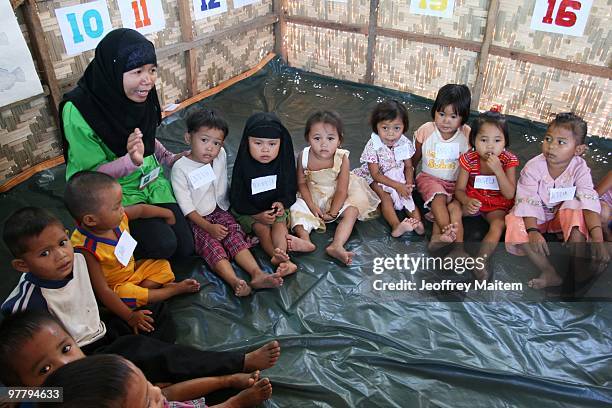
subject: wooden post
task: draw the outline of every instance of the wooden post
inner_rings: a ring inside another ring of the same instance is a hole
[[[34,54],[34,58],[38,61],[39,68],[41,68],[43,80],[49,88],[49,94],[51,101],[51,109],[57,126],[59,127],[59,107],[62,97],[58,83],[45,39],[35,0],[25,0],[22,5],[23,9],[25,22],[29,33],[29,37]]]
[[[275,48],[275,52],[286,65],[288,62],[287,51],[286,28],[287,24],[286,20],[287,12],[287,0],[273,0],[273,11],[279,20],[274,25]]]
[[[379,0],[370,0],[370,10],[368,28],[368,40],[366,60],[366,73],[364,79],[365,83],[369,84],[373,84],[374,80],[373,70],[374,66],[377,29],[377,24],[379,4]]]
[[[197,66],[197,48],[189,48],[185,53],[186,77],[188,96],[190,98],[198,94],[198,90],[197,79],[198,75]],[[182,41],[187,43],[192,42],[194,38],[193,27],[193,22],[191,14],[191,10],[192,2],[189,0],[179,0],[179,20],[181,28],[181,33]]]
[[[472,88],[472,109],[477,111],[483,87],[485,70],[488,60],[490,47],[493,37],[493,33],[499,9],[499,0],[490,0],[487,16],[485,33],[478,60],[476,77],[474,85]]]

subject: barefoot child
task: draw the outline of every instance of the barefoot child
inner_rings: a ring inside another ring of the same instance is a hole
[[[601,205],[601,221],[602,229],[604,232],[604,239],[609,242],[612,241],[612,171],[609,171],[605,177],[600,182],[597,186],[596,190],[600,197]]]
[[[610,257],[603,243],[602,229],[599,213],[601,209],[598,193],[594,190],[591,172],[584,159],[580,157],[586,149],[585,140],[587,132],[587,123],[573,113],[560,113],[550,122],[542,146],[542,153],[526,163],[521,172],[516,191],[516,203],[510,214],[506,215],[506,247],[509,252],[518,255],[526,254],[540,271],[539,277],[529,280],[529,286],[537,289],[561,285],[562,279],[548,259],[550,252],[543,233],[563,233],[563,241],[575,244],[591,241],[591,258],[606,264]],[[574,260],[577,250],[584,248],[584,245],[570,245]]]
[[[276,272],[282,277],[296,272],[297,267],[290,259],[287,253],[287,244],[289,208],[295,203],[297,190],[295,160],[291,136],[275,114],[262,112],[251,115],[247,120],[234,165],[230,190],[231,211],[246,233],[254,232],[259,239],[263,249],[271,258],[272,264],[278,266]],[[282,279],[276,279],[275,283],[278,287],[282,283]]]
[[[461,166],[455,188],[455,198],[462,206],[462,215],[474,216],[481,215],[489,222],[489,229],[483,240],[478,256],[485,259],[485,266],[500,239],[505,227],[504,219],[508,212],[514,204],[513,200],[516,188],[516,168],[519,164],[517,157],[506,149],[509,145],[509,133],[506,118],[497,110],[482,113],[473,123],[470,134],[470,144],[475,149],[460,156],[459,162]],[[485,268],[473,270],[478,280],[486,280],[488,276],[486,265]]]
[[[376,215],[376,210],[380,200],[363,179],[351,173],[347,150],[337,148],[343,142],[343,125],[338,113],[327,111],[318,111],[310,116],[306,123],[305,138],[309,145],[299,155],[297,161],[297,179],[299,194],[295,204],[291,206],[291,226],[297,237],[288,235],[289,250],[307,252],[313,251],[315,247],[310,238],[310,232],[314,229],[325,231],[325,223],[342,218],[336,230],[333,241],[325,250],[329,255],[348,265],[352,262],[353,253],[346,250],[344,246],[350,235],[356,219],[367,220]]]
[[[160,217],[165,219],[170,224],[175,222],[173,212],[162,207],[140,204],[127,207],[122,207],[122,190],[120,184],[110,176],[99,172],[84,171],[76,174],[68,181],[64,196],[66,206],[76,221],[77,227],[71,237],[72,244],[85,258],[94,292],[101,302],[111,311],[127,322],[132,314],[131,309],[167,299],[178,294],[198,292],[200,284],[193,279],[186,279],[178,283],[174,283],[174,275],[167,260],[148,259],[135,261],[132,255],[137,243],[130,235],[128,223],[129,219]]]
[[[390,100],[379,103],[371,114],[370,123],[373,132],[360,158],[361,167],[352,171],[357,175],[366,179],[373,191],[377,194],[381,201],[382,214],[391,227],[391,235],[398,238],[405,233],[414,231],[421,236],[424,232],[424,227],[421,221],[421,216],[412,199],[412,193],[414,186],[414,170],[411,158],[415,152],[412,142],[402,134],[408,129],[408,112],[404,105],[395,100]],[[407,217],[401,223],[395,210],[405,210]]]
[[[415,167],[423,157],[419,174],[416,178],[416,186],[424,201],[424,206],[432,211],[426,217],[433,217],[434,222],[431,240],[428,246],[430,250],[436,250],[455,241],[463,242],[463,231],[460,224],[461,218],[461,207],[453,198],[455,186],[459,171],[459,156],[469,150],[468,137],[471,128],[466,125],[470,112],[471,95],[468,87],[464,85],[448,84],[440,88],[431,110],[432,121],[421,126],[415,133],[416,152],[413,159]]]
[[[192,146],[190,154],[178,160],[173,167],[172,182],[174,192],[181,209],[190,222],[194,234],[195,250],[198,255],[202,256],[212,270],[231,286],[236,296],[248,296],[251,292],[251,287],[255,289],[277,287],[283,282],[278,272],[270,275],[263,272],[249,250],[250,246],[240,226],[231,214],[227,211],[229,207],[227,177],[227,156],[223,146],[224,140],[228,133],[227,122],[216,112],[209,110],[198,110],[190,114],[187,119],[187,132],[184,139]],[[251,276],[250,286],[243,280],[238,278],[230,262],[230,257]]]

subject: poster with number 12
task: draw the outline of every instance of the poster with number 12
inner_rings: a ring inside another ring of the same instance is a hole
[[[414,14],[434,16],[444,18],[452,18],[453,15],[454,3],[455,0],[410,0],[410,13]]]
[[[582,36],[588,19],[593,0],[536,0],[531,23],[531,27],[533,30],[550,32],[575,36]]]

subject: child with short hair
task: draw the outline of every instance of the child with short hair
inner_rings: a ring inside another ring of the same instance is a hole
[[[459,172],[459,156],[469,150],[469,141],[470,127],[466,125],[470,113],[471,95],[469,89],[466,85],[453,84],[446,84],[439,90],[431,110],[432,122],[425,123],[415,133],[416,152],[413,159],[415,167],[423,159],[416,180],[417,189],[423,198],[425,207],[432,211],[425,216],[433,219],[434,224],[431,239],[428,246],[431,251],[456,241],[462,242],[463,238],[463,230],[461,224],[461,207],[457,201],[453,200],[455,185]]]
[[[236,296],[248,296],[251,292],[251,287],[255,289],[278,287],[283,281],[279,273],[267,274],[262,271],[249,249],[250,245],[239,224],[229,212],[227,173],[227,156],[223,145],[228,132],[227,122],[216,111],[203,109],[192,112],[187,118],[187,132],[184,140],[191,145],[190,153],[176,162],[173,168],[171,179],[177,201],[183,212],[190,222],[194,237],[196,253],[202,257],[213,271],[231,286]],[[231,258],[251,276],[250,284],[237,277],[230,262]]]
[[[267,255],[271,257],[271,264],[278,266],[276,272],[281,278],[297,271],[297,266],[289,259],[287,238],[288,230],[289,208],[295,203],[297,189],[295,159],[291,136],[280,120],[274,113],[260,112],[250,116],[246,122],[241,141],[233,168],[230,192],[231,211],[246,233],[254,232]]]
[[[132,255],[137,243],[129,234],[128,219],[158,217],[165,218],[169,224],[174,222],[173,212],[162,207],[143,204],[123,207],[121,185],[112,177],[101,172],[83,171],[72,176],[67,184],[64,196],[65,205],[76,221],[77,227],[73,232],[71,240],[76,249],[85,257],[91,281],[95,294],[106,307],[125,321],[129,321],[133,315],[132,309],[148,304],[161,301],[179,294],[197,292],[201,285],[195,280],[190,278],[174,284],[174,275],[167,260],[148,259],[135,261]],[[153,327],[144,320],[136,328],[150,331]]]
[[[298,155],[297,168],[298,197],[295,204],[291,205],[291,226],[297,237],[288,235],[289,250],[307,252],[313,251],[315,246],[310,239],[310,232],[314,229],[325,231],[325,223],[342,218],[337,228],[332,243],[325,249],[328,254],[347,265],[351,264],[354,253],[346,250],[344,246],[350,235],[356,220],[366,220],[374,217],[380,200],[363,179],[350,172],[349,151],[339,148],[343,140],[343,126],[341,118],[335,111],[317,111],[308,118],[305,128],[305,138],[309,145]]]
[[[173,398],[186,394],[193,394],[202,386],[195,383],[202,379],[195,380],[161,389],[148,381],[143,372],[127,360],[119,356],[110,354],[93,356],[77,360],[62,366],[49,376],[44,384],[45,387],[61,387],[63,391],[63,407],[88,407],[92,406],[141,408],[164,408],[181,407],[206,408],[205,398],[189,397],[190,401],[180,402],[172,402]],[[252,378],[243,391],[224,402],[210,407],[227,408],[238,408],[255,406],[270,398],[272,391],[272,386],[267,378],[256,381]],[[176,392],[173,388],[190,388],[187,393],[183,392]],[[217,385],[217,389],[224,388]]]
[[[412,193],[414,186],[414,170],[411,157],[415,154],[415,147],[410,140],[404,136],[404,132],[408,130],[409,122],[407,108],[397,100],[390,100],[379,103],[371,114],[370,121],[372,132],[370,139],[366,145],[360,159],[362,166],[354,170],[353,173],[364,178],[380,199],[383,216],[391,227],[391,235],[398,238],[405,233],[414,231],[421,236],[424,232],[424,228],[419,211],[413,202]],[[395,210],[404,210],[407,216],[401,223]]]
[[[529,280],[528,286],[538,289],[561,285],[562,279],[548,259],[550,252],[543,233],[563,233],[563,241],[574,244],[591,240],[591,258],[605,266],[610,258],[604,243],[599,213],[601,209],[598,195],[594,188],[590,170],[582,155],[586,149],[585,140],[587,132],[587,124],[582,118],[572,113],[560,113],[549,123],[542,146],[542,153],[527,162],[521,172],[516,191],[516,202],[510,214],[506,215],[506,247],[509,252],[518,255],[526,254],[541,272],[539,277]],[[574,257],[584,246],[570,245]]]
[[[506,150],[510,143],[507,119],[499,112],[499,108],[495,107],[490,111],[483,112],[472,123],[470,135],[470,144],[474,149],[461,155],[459,159],[460,169],[455,188],[455,198],[462,206],[462,215],[467,216],[483,216],[489,224],[489,229],[482,241],[478,256],[484,259],[483,268],[473,269],[478,280],[485,280],[489,277],[486,266],[505,228],[504,218],[513,205],[516,188],[516,168],[519,164],[518,158],[510,151]]]

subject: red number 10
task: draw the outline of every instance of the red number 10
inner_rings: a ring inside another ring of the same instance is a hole
[[[581,2],[574,0],[562,0],[556,17],[554,21],[555,25],[566,27],[572,27],[576,22],[577,17],[575,13],[571,11],[567,11],[568,8],[576,10],[581,10]],[[548,0],[548,6],[546,14],[542,20],[542,23],[547,24],[552,24],[553,20],[552,16],[556,2],[558,0]]]
[[[136,28],[140,28],[144,26],[148,26],[151,25],[151,21],[149,17],[147,7],[146,0],[139,0],[143,13],[144,18],[141,19],[137,1],[132,1],[131,5],[134,12],[135,18],[135,24]]]

